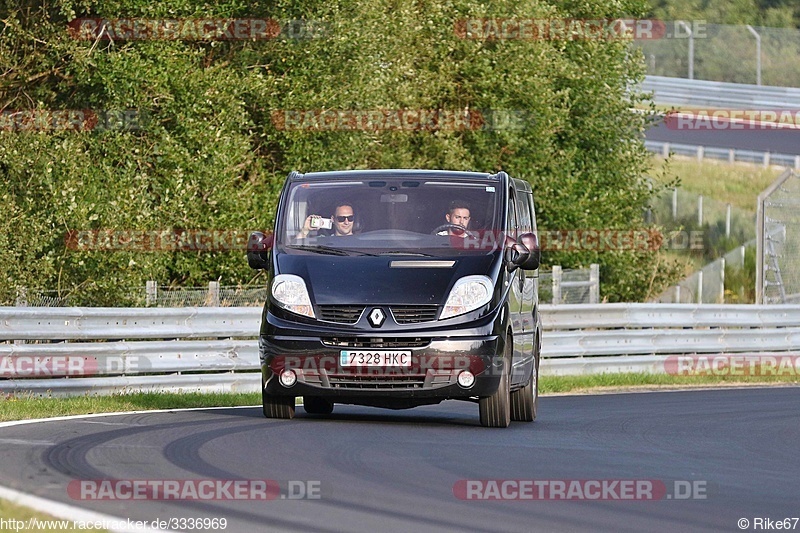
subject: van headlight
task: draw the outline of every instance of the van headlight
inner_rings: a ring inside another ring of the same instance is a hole
[[[491,301],[493,292],[493,284],[490,278],[486,276],[467,276],[458,280],[451,290],[444,307],[440,319],[444,319],[463,314],[478,309]]]
[[[304,280],[299,276],[287,274],[279,274],[273,280],[271,294],[274,300],[283,308],[294,313],[314,318],[315,316]]]

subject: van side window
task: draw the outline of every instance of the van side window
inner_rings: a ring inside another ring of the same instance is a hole
[[[517,236],[518,223],[517,212],[518,208],[513,188],[509,195],[509,204],[507,224],[507,232],[509,236],[516,240]]]
[[[532,229],[530,206],[529,196],[521,190],[520,192],[520,197],[517,203],[519,216],[519,233],[530,233]]]

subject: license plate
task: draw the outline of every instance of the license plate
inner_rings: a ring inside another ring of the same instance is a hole
[[[342,350],[340,353],[340,365],[343,367],[411,367],[411,351],[394,351]]]

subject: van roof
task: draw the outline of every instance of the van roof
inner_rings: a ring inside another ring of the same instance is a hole
[[[313,172],[304,174],[297,172],[292,172],[289,176],[289,180],[344,179],[360,177],[382,177],[386,178],[403,177],[424,178],[428,179],[443,178],[492,180],[500,181],[502,172],[494,174],[477,172],[442,170],[398,169],[376,169],[374,170],[356,170]]]

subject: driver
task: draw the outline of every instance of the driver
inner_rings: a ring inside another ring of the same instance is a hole
[[[354,211],[351,205],[347,203],[336,205],[333,216],[331,218],[333,231],[329,235],[338,236],[346,236],[353,235],[354,223]],[[311,222],[312,218],[322,218],[318,215],[309,215],[306,219],[303,227],[297,236],[298,239],[307,237],[310,231],[312,231]]]
[[[465,238],[469,235],[467,231],[470,221],[470,204],[462,200],[453,200],[450,204],[448,211],[445,215],[447,222],[452,226],[438,233],[438,235],[446,236],[447,235]]]

